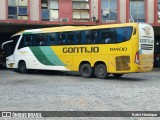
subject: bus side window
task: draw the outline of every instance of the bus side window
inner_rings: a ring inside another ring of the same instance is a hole
[[[82,44],[82,31],[78,31],[77,33],[76,31],[76,44]]]
[[[85,32],[85,39],[86,37],[85,42],[87,44],[89,44],[91,40],[91,31],[87,30]]]
[[[75,42],[74,32],[69,32],[67,35],[67,44],[69,44],[70,45],[75,43],[74,40]]]
[[[82,31],[82,37],[81,44],[86,44],[86,38],[85,31]]]
[[[90,44],[96,43],[98,40],[98,30],[92,30],[91,33],[91,39]]]
[[[24,41],[24,45],[25,47],[33,45],[32,44],[32,37],[30,36],[26,36],[24,39],[25,43]]]
[[[19,49],[24,48],[22,47],[32,46],[32,36],[30,35],[23,35],[19,45],[18,48]]]
[[[45,46],[46,44],[47,38],[47,34],[35,34],[34,36],[33,45],[36,46]]]
[[[87,44],[91,44],[96,43],[96,42],[98,39],[98,30],[87,30],[89,31],[85,31],[86,43]]]
[[[47,34],[41,34],[41,36],[39,44],[41,46],[45,46],[47,41]]]
[[[99,43],[104,43],[109,44],[110,43],[114,43],[116,35],[115,29],[101,29],[100,32],[100,39]]]
[[[132,34],[133,28],[131,27],[126,27],[124,28],[125,40],[129,40]],[[135,35],[136,33],[136,29],[134,29],[135,34],[134,32]]]
[[[59,45],[61,45],[65,43],[65,34],[63,33],[59,33],[55,34],[57,35],[57,40]]]
[[[100,36],[98,43],[108,43],[105,41],[109,41],[110,38],[109,33],[106,29],[104,30],[100,30],[100,34],[99,38]]]
[[[33,42],[33,46],[39,46],[40,38],[40,34],[36,34],[32,36],[34,36]]]
[[[124,41],[124,28],[116,28],[117,36],[116,43],[120,43]]]
[[[117,35],[116,42],[117,43],[124,42],[130,39],[132,32],[132,27],[124,27],[122,28],[116,28]]]
[[[47,45],[56,45],[57,44],[56,37],[56,33],[50,33],[49,35],[48,33],[48,38]]]

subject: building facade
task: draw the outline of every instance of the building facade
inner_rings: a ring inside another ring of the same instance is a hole
[[[0,44],[6,40],[12,34],[19,31],[26,29],[44,27],[51,26],[74,25],[90,25],[111,24],[116,23],[137,22],[143,22],[151,24],[154,28],[156,41],[155,48],[155,53],[160,53],[160,31],[159,33],[160,25],[160,0],[0,0]]]
[[[6,24],[25,25],[23,24],[32,25],[89,25],[113,23],[122,23],[129,22],[133,20],[135,22],[145,22],[150,24],[154,26],[160,26],[160,0],[0,0],[0,25],[2,24]]]

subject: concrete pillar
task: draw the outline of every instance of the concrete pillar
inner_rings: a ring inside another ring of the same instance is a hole
[[[125,23],[126,21],[126,0],[120,0],[119,4],[120,2],[119,8],[120,6],[120,13],[119,11],[120,15],[120,21],[121,23]]]
[[[7,14],[7,10],[6,6],[7,8],[6,4],[6,0],[0,0],[0,20],[6,20],[7,18],[6,19],[8,12]]]
[[[148,15],[148,23],[154,23],[154,7],[156,7],[158,6],[158,4],[157,2],[157,6],[154,6],[154,0],[149,0],[147,1],[148,3],[146,7],[149,9],[146,11]],[[158,13],[157,12],[157,14],[158,14]]]
[[[40,2],[41,0],[30,0],[30,20],[35,21],[39,21],[40,19],[40,13],[41,15],[40,10],[41,9]]]

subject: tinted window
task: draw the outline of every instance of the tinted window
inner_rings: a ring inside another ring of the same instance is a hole
[[[57,33],[50,33],[48,34],[47,45],[57,45],[58,41],[57,43],[56,34]]]
[[[92,44],[97,42],[98,40],[98,30],[88,30],[86,31],[85,32],[85,44]]]
[[[76,40],[74,39],[76,39],[74,35],[74,32],[68,32],[66,35],[66,40],[65,44],[74,44]]]
[[[116,39],[116,43],[124,42],[125,41],[129,40],[132,34],[132,29],[134,28],[130,27],[125,27],[121,28],[116,28],[117,38]]]
[[[90,43],[91,39],[91,31],[87,30],[89,31],[85,31],[85,43],[84,41],[85,44]]]
[[[20,42],[18,49],[20,49],[24,47],[31,46],[32,46],[32,35],[23,35],[23,36]]]
[[[47,34],[36,34],[32,35],[33,37],[33,46],[45,46],[47,42],[47,36],[48,38]]]
[[[64,44],[65,44],[66,40],[66,36],[65,33],[57,33],[56,36],[57,41],[59,45]]]
[[[114,28],[112,29],[102,29],[100,30],[99,39],[98,43],[114,43],[116,35],[115,29]]]
[[[13,54],[17,43],[20,36],[20,35],[12,37],[9,39],[14,41],[7,44],[5,44],[7,45],[3,47],[6,47],[4,49],[6,57],[12,55]]]
[[[54,45],[64,45],[81,44],[108,44],[113,43],[111,44],[117,43],[124,42],[130,39],[130,38],[132,34],[132,27],[123,27],[119,28],[110,28],[94,30],[79,31],[73,32],[67,32],[49,33],[39,34],[27,35],[23,35],[22,39],[19,46],[19,49],[23,47],[30,46],[44,46],[49,45],[47,46]]]
[[[82,31],[79,31],[75,33],[76,35],[76,42],[77,44],[81,44],[83,40],[81,39],[84,38],[83,33]]]

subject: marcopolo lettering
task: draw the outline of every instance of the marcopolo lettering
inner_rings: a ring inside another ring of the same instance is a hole
[[[64,47],[63,49],[63,53],[98,53],[99,51],[99,47],[89,47],[91,48],[83,47]]]
[[[110,48],[110,51],[127,51],[127,47],[121,47],[119,48]]]

